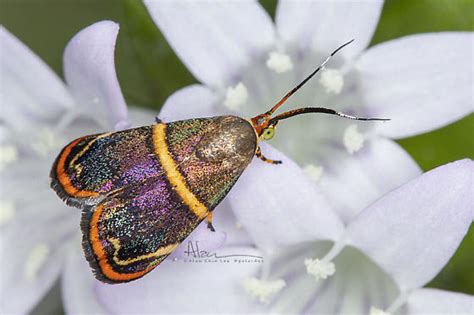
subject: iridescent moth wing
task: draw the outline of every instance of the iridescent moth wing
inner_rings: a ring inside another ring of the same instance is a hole
[[[68,205],[82,208],[88,205],[93,205],[113,191],[158,175],[162,171],[159,161],[154,155],[152,138],[151,137],[152,127],[149,126],[112,133],[106,133],[82,137],[73,141],[64,148],[57,158],[51,170],[51,186]]]
[[[81,225],[83,233],[83,246],[86,256],[98,279],[105,282],[114,283],[130,281],[141,277],[150,271],[169,255],[220,202],[235,183],[254,156],[257,146],[257,136],[250,122],[236,116],[222,116],[213,118],[193,119],[80,138],[67,145],[58,157],[51,172],[52,186],[61,198],[65,199],[68,204],[82,208],[83,214]]]

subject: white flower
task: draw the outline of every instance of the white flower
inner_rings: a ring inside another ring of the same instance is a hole
[[[454,313],[468,313],[473,311],[474,297],[463,294],[438,290],[420,288],[434,278],[449,260],[468,230],[473,218],[472,210],[469,205],[474,201],[474,162],[466,159],[443,166],[431,171],[387,194],[363,211],[349,225],[343,235],[331,245],[321,242],[302,244],[297,250],[282,251],[273,262],[274,267],[269,277],[285,279],[288,287],[276,298],[270,310],[276,313],[294,312],[303,313],[329,313],[384,314]],[[335,265],[334,275],[326,279],[321,276],[324,266]],[[302,266],[310,254],[313,271]],[[295,302],[291,302],[294,296],[301,297]],[[319,266],[316,274],[315,261]]]
[[[448,33],[412,36],[376,46],[365,51],[377,22],[382,3],[378,1],[359,3],[279,1],[275,25],[258,3],[253,1],[225,2],[158,1],[147,0],[146,4],[152,17],[177,53],[201,84],[185,88],[171,95],[159,116],[165,121],[232,113],[248,117],[264,112],[326,57],[336,47],[352,37],[358,40],[328,64],[334,72],[322,82],[313,81],[287,103],[286,107],[326,106],[362,116],[388,117],[393,120],[388,124],[365,123],[349,129],[349,139],[344,146],[344,132],[353,123],[338,118],[306,116],[283,122],[273,144],[292,157],[296,163],[268,145],[262,145],[262,151],[267,157],[284,161],[281,166],[269,165],[257,160],[250,165],[222,204],[214,211],[214,227],[227,233],[226,245],[217,253],[265,255],[265,262],[262,268],[257,264],[225,264],[172,262],[167,260],[154,272],[143,279],[124,286],[98,285],[86,278],[77,279],[77,288],[70,288],[70,300],[76,300],[74,312],[91,299],[89,292],[94,287],[94,303],[103,304],[110,312],[217,313],[243,313],[272,311],[278,313],[305,313],[434,312],[471,312],[472,296],[420,288],[434,277],[455,251],[472,221],[472,198],[473,192],[472,161],[457,162],[418,177],[421,172],[414,162],[392,139],[413,135],[445,125],[472,112],[472,71],[464,66],[470,62],[470,53],[467,47],[473,35],[465,33]],[[234,109],[238,114],[225,107],[225,100],[237,86],[245,87],[245,95]],[[283,71],[282,53],[291,61],[292,71]],[[68,274],[83,273],[87,266],[82,262]],[[269,62],[272,53],[280,54],[280,60]],[[448,101],[454,107],[448,110],[444,107]],[[235,221],[244,228],[237,230]],[[353,148],[352,156],[345,147]]]

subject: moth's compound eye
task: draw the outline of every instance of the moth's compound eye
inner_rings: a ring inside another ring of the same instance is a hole
[[[272,139],[274,135],[275,131],[274,127],[273,126],[269,126],[263,131],[262,135],[263,139],[268,140]]]

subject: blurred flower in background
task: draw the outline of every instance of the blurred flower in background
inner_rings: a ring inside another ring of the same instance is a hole
[[[440,167],[421,176],[385,195],[366,209],[349,224],[344,234],[328,252],[322,243],[309,243],[282,253],[275,263],[274,276],[286,279],[287,289],[282,291],[271,306],[271,311],[277,313],[354,314],[397,314],[469,313],[473,311],[474,296],[445,291],[420,288],[433,279],[453,254],[467,231],[473,218],[471,205],[474,200],[474,162],[466,159]],[[301,267],[302,261],[306,264],[306,269]]]
[[[391,140],[435,129],[473,112],[472,71],[468,66],[473,54],[468,48],[472,33],[445,33],[413,36],[367,48],[383,5],[378,1],[363,3],[298,2],[279,1],[275,25],[257,2],[223,2],[210,4],[185,2],[145,1],[151,15],[184,63],[202,84],[184,88],[169,98],[159,115],[165,121],[230,113],[248,117],[267,110],[340,44],[353,36],[357,41],[332,60],[323,73],[288,102],[285,107],[326,106],[360,116],[391,117],[390,124],[372,123],[355,124],[339,118],[308,116],[283,122],[273,144],[292,159],[269,146],[261,147],[267,157],[285,161],[281,167],[254,161],[216,213],[214,226],[228,235],[225,244],[219,251],[220,255],[233,254],[265,255],[264,267],[255,264],[196,264],[166,260],[156,271],[139,281],[119,286],[103,285],[94,279],[79,248],[79,211],[65,208],[45,184],[53,158],[68,140],[100,130],[122,129],[129,126],[126,108],[115,75],[113,53],[118,26],[110,22],[100,22],[78,34],[67,47],[64,59],[67,87],[25,47],[3,29],[1,46],[12,48],[2,55],[2,170],[1,255],[15,257],[6,264],[7,276],[1,279],[2,310],[28,311],[47,291],[63,267],[62,290],[67,313],[130,313],[247,311],[365,313],[402,312],[469,312],[473,302],[471,296],[421,288],[441,270],[455,251],[472,221],[472,161],[455,162],[424,175],[409,155]],[[152,116],[132,109],[129,114],[136,124],[151,124]],[[25,186],[35,193],[24,199]],[[51,234],[51,226],[61,226]]]

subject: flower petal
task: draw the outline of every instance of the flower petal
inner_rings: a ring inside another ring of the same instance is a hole
[[[317,191],[314,185],[298,166],[288,158],[268,145],[261,144],[263,154],[269,158],[283,161],[283,165],[271,165],[255,159],[243,174],[227,197],[237,218],[259,247],[270,250],[277,246],[294,244],[304,241],[319,239],[326,239],[335,240],[343,230],[343,223],[328,205],[321,193]]]
[[[223,106],[216,106],[219,99],[213,91],[202,85],[192,85],[181,89],[172,94],[165,102],[158,116],[162,120],[165,122],[169,122],[181,120],[204,117],[215,116],[219,114],[226,114]]]
[[[359,248],[363,251],[389,273],[399,285],[402,291],[423,286],[435,276],[451,257],[466,233],[473,218],[472,205],[474,201],[474,162],[467,159],[442,166],[425,174],[384,196],[361,213],[348,228],[347,232],[353,245]]]
[[[55,119],[68,108],[72,107],[73,101],[64,84],[54,72],[44,62],[19,40],[2,26],[0,26],[0,46],[2,50],[0,61],[0,104],[2,111],[3,122],[18,130],[24,130],[27,126],[31,126],[31,121],[50,119]]]
[[[174,258],[183,259],[190,258],[193,254],[194,250],[198,252],[203,251],[210,253],[218,249],[225,243],[226,237],[226,233],[223,231],[217,231],[212,232],[207,226],[207,222],[203,222],[197,226],[197,227],[173,252],[167,259],[176,259]]]
[[[133,127],[136,127],[150,125],[155,124],[155,117],[156,113],[153,111],[149,109],[144,108],[135,106],[129,106],[129,116],[132,123]]]
[[[317,280],[311,275],[306,272],[305,268],[301,268],[306,257],[321,257],[330,249],[329,242],[311,242],[302,245],[298,251],[294,245],[288,253],[279,252],[283,255],[280,268],[273,268],[271,275],[275,277],[281,277],[288,283],[271,307],[271,314],[369,314],[370,305],[382,307],[387,307],[395,300],[399,293],[397,285],[379,266],[358,250],[352,247],[346,247],[334,260],[336,267],[334,275],[324,280]]]
[[[421,170],[412,158],[397,144],[393,141],[381,138],[376,138],[365,144],[362,150],[350,157],[346,151],[334,155],[324,163],[324,172],[319,185],[328,198],[331,204],[345,222],[349,222],[356,215],[381,196],[393,189],[420,175]]]
[[[472,65],[472,43],[474,39],[474,33],[447,33],[428,34],[408,36],[372,47],[362,55],[356,66],[360,71],[361,92],[368,108],[368,113],[376,117],[386,117],[392,120],[388,123],[378,125],[380,133],[389,137],[398,138],[406,137],[429,131],[451,123],[474,111],[474,77]]]
[[[363,2],[359,1],[302,1],[282,0],[278,2],[276,14],[276,22],[278,33],[282,39],[290,45],[297,45],[302,52],[306,50],[311,49],[327,54],[346,41],[355,38],[355,42],[339,53],[347,59],[354,57],[367,47],[371,39],[377,25],[383,4],[381,0]]]
[[[83,254],[79,238],[74,244],[75,246],[68,253],[62,278],[61,287],[64,307],[67,314],[104,314],[108,313],[106,308],[102,305],[97,297],[96,288],[99,283],[94,277],[88,263]]]
[[[224,199],[217,207],[213,212],[213,225],[217,231],[221,231],[225,232],[226,237],[224,245],[227,246],[251,246],[254,244],[248,233],[236,217],[228,200]]]
[[[15,206],[16,210],[15,215],[11,220],[0,227],[0,260],[2,264],[2,277],[0,277],[0,313],[28,313],[49,290],[56,280],[61,270],[65,249],[68,241],[67,237],[72,228],[72,221],[59,200],[35,200],[35,202],[24,202],[18,201]]]
[[[171,259],[177,258],[179,259],[191,257],[189,253],[191,246],[197,247],[201,250],[205,250],[207,252],[214,252],[224,246],[252,246],[253,243],[248,234],[235,217],[228,202],[224,199],[213,212],[213,218],[212,223],[215,229],[215,232],[210,231],[206,222],[202,222],[182,243],[170,256]]]
[[[110,21],[100,21],[86,28],[73,37],[66,47],[64,55],[64,71],[66,80],[74,97],[84,113],[95,118],[97,122],[107,129],[122,129],[130,126],[128,120],[126,104],[122,95],[115,71],[114,58],[115,41],[119,28],[118,24]]]
[[[407,314],[465,314],[474,314],[474,297],[471,295],[435,289],[418,289],[411,293],[408,299],[407,306]]]
[[[245,313],[262,311],[258,305],[245,295],[242,285],[244,278],[255,273],[261,264],[254,262],[243,262],[239,263],[230,258],[228,263],[207,261],[195,262],[189,261],[171,261],[167,259],[150,274],[139,280],[123,285],[112,285],[100,284],[96,285],[97,298],[111,313],[139,313],[143,314],[160,312],[165,314],[174,313]],[[248,248],[228,248],[218,253],[222,255],[237,254],[260,255],[256,250]]]
[[[260,56],[266,48],[273,44],[274,38],[273,22],[263,8],[255,1],[222,1],[218,2],[162,1],[145,0],[146,5],[153,19],[177,54],[195,77],[202,82],[214,87],[221,87],[231,83],[230,80],[251,60]]]

